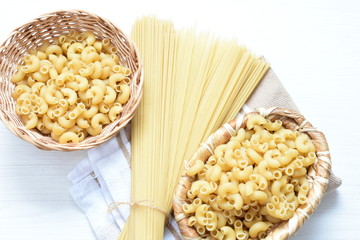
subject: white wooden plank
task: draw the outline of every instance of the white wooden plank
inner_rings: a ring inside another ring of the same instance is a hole
[[[154,13],[161,17],[172,19],[177,26],[189,26],[195,23],[199,29],[209,30],[223,36],[234,36],[249,47],[267,58],[305,116],[316,126],[326,134],[332,154],[334,172],[343,178],[343,186],[335,192],[326,196],[317,210],[311,218],[292,240],[313,239],[319,240],[358,239],[360,232],[358,221],[360,214],[360,185],[358,171],[360,167],[358,152],[360,148],[358,122],[360,118],[360,53],[360,4],[357,0],[349,1],[287,1],[283,0],[267,1],[263,0],[247,1],[241,0],[207,1],[194,1],[186,0],[176,3],[164,0],[144,1],[136,0],[124,2],[111,0],[102,5],[96,2],[81,0],[77,1],[63,0],[60,8],[89,10],[109,19],[128,33],[135,18],[148,13]],[[52,239],[90,240],[95,238],[86,218],[73,202],[68,193],[69,183],[65,176],[84,155],[84,151],[66,153],[42,151],[17,138],[0,123],[0,239],[12,240],[29,239],[45,240]],[[58,5],[52,5],[46,0],[30,1],[13,0],[3,2],[0,11],[0,41],[4,40],[12,30],[27,21],[41,14],[58,9]],[[125,7],[128,11],[121,10]]]

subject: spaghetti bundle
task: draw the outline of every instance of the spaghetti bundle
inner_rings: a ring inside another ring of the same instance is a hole
[[[132,207],[129,219],[121,234],[120,239],[162,239],[166,215],[160,209],[171,212],[173,193],[179,178],[184,160],[189,159],[203,140],[224,123],[233,118],[250,95],[269,68],[268,63],[252,54],[249,50],[241,46],[234,40],[223,41],[205,34],[197,34],[192,30],[181,31],[175,30],[171,22],[158,20],[153,17],[145,17],[137,21],[133,29],[132,37],[138,47],[143,58],[145,75],[143,99],[132,123],[132,190],[131,194],[133,202],[147,201],[151,207],[137,205]]]

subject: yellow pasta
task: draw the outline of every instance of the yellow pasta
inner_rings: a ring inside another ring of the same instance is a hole
[[[120,104],[120,106],[115,106],[115,105],[109,109],[108,115],[111,122],[116,121],[114,120],[118,119],[119,116],[123,110],[123,108]]]
[[[204,166],[204,162],[200,160],[197,160],[195,164],[187,171],[187,175],[192,176],[193,176],[200,172]]]
[[[35,127],[37,126],[38,122],[38,118],[36,114],[34,113],[30,113],[28,117],[28,119],[26,123],[26,129],[36,128]]]
[[[216,229],[217,225],[217,216],[213,211],[210,211],[206,212],[206,218],[208,219],[208,223],[206,225],[206,230],[210,232]]]
[[[225,122],[233,118],[250,95],[269,67],[267,63],[239,45],[236,41],[225,41],[212,38],[205,34],[199,36],[191,31],[181,31],[175,30],[170,22],[145,17],[137,22],[133,29],[132,38],[137,45],[144,62],[144,95],[137,112],[132,122],[132,189],[131,200],[135,202],[143,200],[152,200],[154,205],[169,213],[171,209],[173,193],[179,178],[181,167],[185,159],[189,159],[203,140]],[[121,234],[120,239],[147,239],[151,240],[163,238],[165,215],[150,208],[137,208],[133,207],[126,225]],[[234,176],[219,175],[217,170],[231,169],[225,162],[224,155],[214,158],[209,165],[216,168],[209,167],[208,171],[217,172],[210,177],[218,180],[218,188],[227,181],[234,184]],[[130,89],[127,78],[122,78],[111,79],[111,85],[118,86],[115,90],[122,94],[115,100],[121,105]],[[213,199],[213,193],[207,194],[199,193],[202,199],[207,200],[214,208],[222,206],[231,209],[235,207],[229,199]],[[200,171],[198,180],[206,181],[207,172]],[[203,232],[211,233],[203,226],[194,224],[194,228]],[[216,227],[235,221],[229,218]],[[227,232],[223,235],[219,229],[212,234],[230,236]],[[108,41],[102,41],[103,48],[107,49]],[[193,197],[194,193],[188,192],[189,198]],[[149,231],[138,231],[138,229],[149,229]],[[112,69],[118,71],[114,65]],[[111,55],[111,49],[107,52]],[[125,77],[126,73],[122,72]]]
[[[79,142],[79,138],[77,134],[73,132],[69,132],[71,131],[67,132],[66,132],[61,135],[59,139],[59,142],[63,144],[66,143],[77,143]]]
[[[116,102],[121,103],[119,104],[124,104],[128,101],[130,96],[131,90],[129,86],[124,84],[120,84],[115,90],[119,92],[118,96],[116,100]]]
[[[207,216],[205,216],[209,208],[209,205],[205,204],[203,204],[201,205],[196,208],[195,215],[197,222],[198,223],[203,226],[208,224],[209,222],[209,220],[205,217]]]
[[[226,195],[236,193],[238,192],[238,188],[236,184],[228,182],[229,183],[224,183],[219,185],[218,192],[218,193],[220,197],[221,198],[225,198]]]
[[[230,227],[226,226],[225,226],[221,228],[221,232],[224,236],[224,238],[222,239],[227,240],[235,240],[236,238],[234,229]]]
[[[89,128],[86,128],[86,130],[91,136],[95,136],[100,134],[102,130],[102,126],[100,125],[96,128],[94,128],[90,126]]]
[[[273,122],[259,115],[253,115],[247,121],[247,128],[238,130],[237,135],[233,136],[228,143],[217,146],[214,152],[205,163],[198,159],[186,173],[195,179],[191,186],[192,195],[186,207],[191,206],[193,199],[200,199],[202,203],[202,209],[207,209],[209,216],[217,215],[217,227],[213,224],[198,232],[203,238],[211,236],[217,239],[264,239],[273,225],[289,219],[293,216],[298,207],[307,203],[307,195],[310,189],[309,183],[306,177],[307,169],[316,159],[315,148],[309,137],[305,134],[283,128],[280,120]],[[201,187],[213,189],[207,192],[206,198],[198,191]],[[194,215],[195,209],[191,211],[184,211],[191,219]],[[269,143],[273,141],[271,149]]]
[[[96,128],[100,126],[101,125],[109,124],[110,122],[110,121],[107,115],[103,113],[98,113],[94,115],[91,120],[91,127]]]
[[[249,233],[250,237],[254,238],[258,237],[259,233],[261,232],[265,232],[270,225],[265,222],[258,222],[251,226],[250,230],[249,228]]]
[[[123,105],[127,103],[131,94],[130,81],[131,69],[120,64],[120,59],[116,54],[116,48],[113,47],[108,39],[102,42],[96,38],[95,34],[90,31],[80,32],[72,31],[67,35],[62,35],[54,40],[55,44],[44,43],[37,49],[32,51],[23,58],[23,64],[17,67],[18,71],[13,76],[11,80],[16,85],[13,96],[16,101],[15,109],[17,114],[21,115],[26,124],[26,129],[36,129],[42,133],[50,136],[56,141],[63,143],[77,143],[83,140],[88,135],[94,136],[99,134],[105,125],[117,120],[123,111]]]

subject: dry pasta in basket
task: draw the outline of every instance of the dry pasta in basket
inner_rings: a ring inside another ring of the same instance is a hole
[[[18,70],[14,75],[11,80],[16,86],[13,93],[13,97],[16,101],[16,113],[20,115],[25,123],[26,129],[36,129],[43,134],[48,134],[55,140],[61,143],[77,143],[83,140],[88,135],[97,135],[101,133],[103,126],[117,120],[123,109],[122,105],[127,102],[130,96],[130,80],[131,70],[120,63],[116,48],[111,43],[109,39],[98,40],[93,32],[87,31],[81,33],[74,30],[67,35],[62,35],[57,38],[54,44],[44,43],[37,49],[32,51],[23,58],[24,65],[18,65]]]
[[[201,236],[211,236],[217,239],[233,240],[238,239],[263,239],[274,225],[291,218],[298,207],[307,202],[307,195],[310,187],[307,178],[307,168],[316,160],[315,146],[306,134],[284,128],[280,120],[271,121],[257,114],[250,116],[246,123],[246,128],[240,128],[235,136],[231,137],[229,142],[216,147],[213,154],[204,162],[197,159],[187,171],[187,175],[195,178],[187,195],[187,202],[182,207],[184,212],[189,216],[188,225],[194,227]]]

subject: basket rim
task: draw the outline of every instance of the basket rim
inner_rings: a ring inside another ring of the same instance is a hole
[[[282,222],[271,231],[265,239],[270,240],[283,240],[287,239],[295,233],[305,222],[318,206],[326,190],[330,176],[331,160],[328,145],[324,134],[315,128],[305,118],[305,117],[296,111],[290,109],[275,107],[270,108],[258,108],[253,111],[236,118],[226,123],[212,134],[202,143],[189,161],[185,162],[185,167],[174,193],[173,203],[175,220],[177,221],[182,237],[187,240],[203,239],[194,228],[187,225],[187,215],[182,211],[182,206],[185,202],[187,189],[189,189],[194,178],[186,175],[186,169],[194,164],[196,159],[205,161],[209,156],[213,154],[213,150],[219,145],[228,142],[231,136],[235,134],[239,128],[244,127],[248,118],[252,115],[259,114],[265,117],[270,116],[285,118],[296,123],[298,130],[307,133],[314,143],[316,148],[317,161],[309,167],[308,173],[312,181],[309,193],[309,202],[297,209],[293,217],[288,220]],[[213,142],[216,138],[223,136],[223,142]],[[215,239],[212,236],[205,239]],[[322,158],[318,158],[321,154]]]
[[[67,15],[71,16],[82,15],[88,15],[90,19],[105,23],[105,25],[110,27],[110,32],[115,31],[124,38],[126,39],[126,43],[120,42],[117,43],[125,45],[130,49],[131,57],[135,63],[136,71],[132,73],[131,85],[131,93],[129,101],[123,106],[126,107],[131,102],[126,113],[121,115],[118,119],[105,127],[102,132],[107,128],[106,134],[90,142],[84,143],[84,141],[76,144],[61,144],[51,139],[50,136],[41,134],[35,130],[27,130],[13,123],[8,116],[9,111],[0,106],[0,118],[4,123],[4,124],[12,133],[26,141],[43,150],[47,150],[70,151],[87,149],[95,147],[108,140],[129,123],[134,115],[143,95],[143,72],[144,72],[142,60],[139,52],[135,44],[130,37],[126,34],[114,24],[108,20],[97,15],[86,11],[73,9],[74,10],[61,10],[43,14],[23,24],[12,31],[9,36],[0,46],[0,66],[4,64],[3,58],[6,54],[4,53],[8,45],[11,40],[18,37],[19,30],[40,22],[44,23],[49,19],[55,17],[60,17]],[[4,84],[4,82],[10,82],[9,78],[0,77],[0,84]],[[85,138],[85,140],[95,138],[100,135],[95,136],[89,136]],[[5,99],[0,99],[0,100],[8,100],[13,97],[10,96]],[[26,30],[20,34],[26,34]],[[69,27],[68,29],[64,29],[65,32],[71,28]],[[4,105],[10,104],[6,102]],[[40,139],[43,141],[35,141]],[[75,23],[78,20],[74,19]]]

